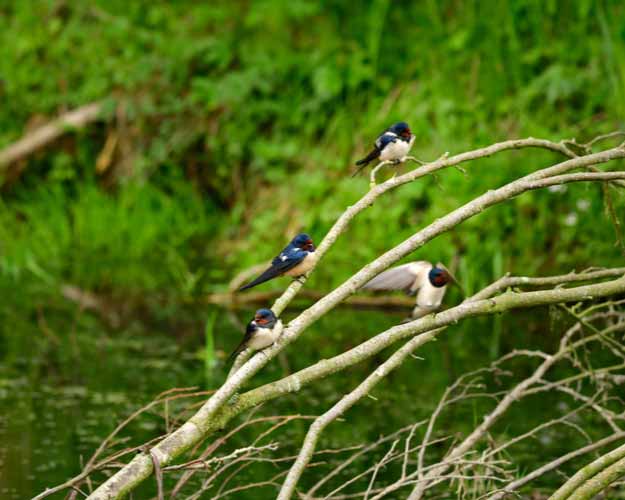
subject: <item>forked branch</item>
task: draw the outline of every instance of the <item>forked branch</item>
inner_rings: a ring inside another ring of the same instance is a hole
[[[341,370],[371,356],[393,342],[418,335],[405,346],[407,351],[434,337],[439,329],[467,317],[504,311],[518,307],[528,307],[572,301],[585,301],[625,292],[625,278],[571,288],[504,294],[498,297],[467,302],[445,312],[392,328],[342,355],[318,363],[296,375],[251,391],[235,400],[231,399],[253,376],[290,343],[298,339],[309,326],[357,291],[365,283],[390,266],[428,242],[488,208],[529,191],[563,183],[625,180],[625,172],[574,172],[625,157],[625,149],[618,147],[583,156],[576,156],[566,144],[530,138],[504,142],[458,155],[444,157],[376,186],[342,214],[318,247],[315,256],[316,264],[347,229],[353,219],[386,192],[439,170],[508,150],[532,147],[547,149],[567,157],[566,161],[541,169],[498,188],[487,192],[430,224],[361,269],[345,282],[299,315],[286,327],[281,339],[271,347],[251,357],[215,392],[197,412],[180,427],[150,449],[150,453],[141,453],[97,489],[89,498],[96,499],[118,498],[131,491],[153,472],[153,460],[157,460],[162,469],[209,434],[224,426],[228,420],[245,409],[289,391],[297,391],[305,384]],[[296,295],[302,285],[295,281],[274,304],[273,310],[279,315]]]

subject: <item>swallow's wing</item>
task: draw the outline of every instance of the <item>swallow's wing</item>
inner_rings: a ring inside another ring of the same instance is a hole
[[[375,145],[376,148],[381,151],[389,144],[397,141],[398,137],[397,135],[391,132],[386,132],[377,138]]]
[[[424,308],[428,309],[441,307],[440,306],[446,293],[447,285],[440,287],[435,287],[428,281],[418,290],[416,301],[417,308]]]
[[[369,163],[379,157],[381,152],[388,144],[396,141],[398,137],[392,132],[386,131],[377,138],[374,145],[374,149],[364,158],[356,162],[356,165],[360,167],[352,174],[352,178],[359,173]]]
[[[418,284],[421,280],[422,275],[427,275],[432,266],[429,262],[423,261],[419,261],[406,264],[389,269],[383,272],[374,278],[361,288],[371,290],[401,290],[407,293],[414,293],[418,288]]]
[[[380,156],[380,151],[377,147],[373,147],[375,148],[365,157],[357,161],[356,160],[356,164],[359,168],[352,174],[352,178],[356,175],[372,161]]]
[[[297,248],[289,246],[273,260],[271,266],[258,277],[251,282],[245,285],[238,290],[241,291],[251,288],[257,285],[270,280],[283,274],[299,264],[305,257],[307,253]]]
[[[253,321],[247,325],[245,334],[241,342],[228,358],[228,362],[232,361],[232,360],[246,348],[253,335],[256,330],[256,326]]]
[[[303,261],[307,254],[308,253],[296,247],[292,247],[287,250],[286,249],[278,256],[272,261],[272,267],[278,269],[281,274],[285,273],[296,266]]]

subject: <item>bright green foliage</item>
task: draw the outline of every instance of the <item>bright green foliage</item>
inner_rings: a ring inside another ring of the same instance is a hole
[[[584,140],[625,126],[625,4],[618,0],[439,2],[261,0],[250,2],[56,0],[0,1],[0,147],[8,145],[41,120],[99,99],[107,102],[104,120],[65,137],[28,159],[19,178],[2,189],[0,204],[0,353],[18,370],[24,353],[30,353],[27,370],[37,381],[40,368],[32,359],[49,359],[50,338],[40,332],[42,316],[61,341],[54,363],[68,367],[77,356],[72,335],[134,335],[158,332],[198,340],[207,369],[239,339],[222,335],[223,314],[207,316],[203,306],[189,304],[207,293],[221,291],[239,270],[271,258],[297,230],[304,229],[319,241],[341,212],[367,191],[368,178],[349,179],[354,160],[366,154],[377,134],[395,120],[407,120],[417,137],[413,153],[425,160],[511,138],[534,136],[556,140],[572,137]],[[469,293],[503,273],[551,274],[589,267],[623,263],[600,186],[579,184],[560,192],[533,192],[482,213],[409,257],[447,262],[459,255],[458,275]],[[531,170],[559,160],[557,155],[539,151],[510,152],[468,165],[466,175],[454,169],[403,187],[384,197],[356,220],[316,271],[307,286],[326,291],[417,230],[474,197]],[[130,309],[117,329],[79,311],[59,293],[64,283],[73,285]],[[352,344],[352,317],[324,319],[316,350],[291,361],[293,368]],[[511,346],[509,321],[499,318],[493,322],[471,321],[487,334],[475,339],[474,348],[494,356]],[[100,177],[94,167],[110,133],[118,133],[120,144],[109,171]],[[472,349],[461,337],[450,344],[456,359],[468,360]],[[625,207],[623,192],[611,189],[615,213],[622,219]],[[422,385],[435,392],[449,380],[441,371]],[[387,326],[383,316],[371,314],[371,335]],[[392,394],[403,409],[409,394]],[[262,289],[281,288],[289,281],[277,280]],[[454,291],[448,303],[460,300]]]
[[[210,253],[218,259],[227,254],[233,270],[270,257],[296,228],[305,228],[319,239],[340,212],[364,192],[366,182],[347,178],[353,159],[365,153],[376,133],[398,118],[407,120],[417,135],[415,154],[430,159],[445,151],[455,152],[510,137],[587,138],[619,127],[625,110],[623,37],[625,32],[625,7],[621,3],[516,1],[509,4],[431,2],[398,7],[385,0],[360,5],[317,2],[198,3],[194,2],[36,2],[11,2],[0,18],[0,68],[5,106],[0,109],[0,142],[7,143],[19,137],[30,116],[48,115],[98,99],[121,98],[125,103],[135,174],[113,197],[123,198],[125,189],[150,191],[150,184],[168,192],[186,179],[210,206],[222,207],[221,223],[206,222],[221,234]],[[466,276],[467,282],[483,283],[495,252],[500,250],[504,269],[527,272],[563,270],[591,264],[607,264],[619,255],[610,246],[590,252],[588,242],[614,239],[609,224],[596,225],[602,207],[598,189],[575,186],[565,195],[532,194],[470,222],[454,236],[429,245],[422,256],[449,260],[457,250],[468,259],[478,259],[481,276]],[[471,166],[467,178],[456,172],[441,174],[440,189],[432,179],[423,181],[381,200],[352,230],[349,248],[363,264],[422,225],[481,192],[557,157],[527,153],[500,157]],[[63,210],[86,210],[88,217],[117,217],[102,207],[84,207],[94,202],[92,167],[105,139],[103,128],[97,127],[31,161],[22,179],[7,192],[7,210],[17,210],[14,197],[25,199],[47,212],[53,200],[32,187],[41,184],[58,193],[56,183],[72,189]],[[88,251],[57,215],[48,222],[50,246],[72,245],[74,273],[59,276],[89,287],[100,278],[77,269],[96,260],[109,269],[111,263]],[[207,227],[194,217],[174,227],[143,228],[137,238],[149,238],[150,231],[169,235],[158,239],[167,248],[179,246],[181,232],[198,237]],[[152,260],[157,252],[133,238],[125,244],[128,258]],[[353,272],[354,256],[336,251],[339,280]],[[592,203],[570,228],[564,224],[580,197]],[[117,249],[117,242],[92,227],[94,242]],[[164,222],[152,217],[150,203],[137,200],[152,227]],[[217,288],[215,281],[199,278],[192,292]],[[23,246],[32,246],[22,227],[8,224],[6,230],[23,236]],[[131,273],[123,287],[159,279],[152,277],[140,278]],[[517,228],[531,221],[533,230],[519,239]],[[174,266],[189,268],[191,256],[181,255]],[[179,205],[188,196],[176,196],[170,203]],[[47,266],[41,269],[41,276],[55,272]],[[366,234],[367,244],[353,245]]]

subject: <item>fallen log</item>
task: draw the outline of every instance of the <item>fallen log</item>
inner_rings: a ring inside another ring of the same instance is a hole
[[[0,173],[7,169],[9,165],[25,159],[34,153],[43,148],[70,130],[80,129],[97,120],[100,116],[104,106],[102,101],[92,103],[88,104],[66,113],[43,126],[39,127],[25,135],[15,143],[11,144],[0,150]]]
[[[209,294],[199,299],[199,303],[218,305],[236,309],[238,307],[242,307],[254,304],[265,304],[281,295],[281,290],[261,292],[252,292],[239,294],[227,293],[217,293]],[[399,296],[351,296],[344,302],[350,306],[368,308],[412,308],[415,304],[415,298]],[[328,293],[312,290],[302,290],[299,294],[299,298],[307,301],[317,301]]]

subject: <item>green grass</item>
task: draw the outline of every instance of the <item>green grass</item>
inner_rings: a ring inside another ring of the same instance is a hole
[[[472,2],[306,1],[208,2],[34,0],[30,2],[0,2],[0,147],[13,142],[32,126],[63,111],[105,98],[108,104],[102,122],[71,132],[24,163],[21,175],[0,192],[0,356],[10,370],[26,374],[34,387],[54,371],[63,379],[80,379],[85,369],[98,380],[100,366],[90,358],[78,363],[85,351],[101,355],[99,341],[114,344],[176,337],[204,365],[169,381],[164,388],[224,375],[214,362],[241,337],[220,314],[189,302],[209,292],[223,291],[236,272],[269,259],[301,228],[320,240],[339,215],[369,189],[366,176],[350,179],[353,162],[369,148],[376,135],[395,120],[406,120],[417,136],[413,154],[427,160],[511,138],[533,136],[557,140],[575,136],[582,141],[625,126],[625,4],[616,0]],[[519,274],[552,274],[593,266],[621,265],[623,258],[600,186],[576,184],[561,192],[536,191],[490,209],[430,243],[408,258],[448,262],[460,256],[458,275],[468,294],[507,271]],[[358,217],[325,258],[306,286],[326,291],[417,230],[478,195],[561,158],[550,152],[514,151],[468,165],[466,175],[453,169],[390,192]],[[493,358],[516,345],[552,344],[563,320],[554,321],[553,332],[543,332],[541,316],[533,320],[506,315],[493,321],[471,320],[440,349],[431,347],[423,389],[415,403],[410,368],[398,379],[404,390],[387,392],[400,414],[405,399],[427,409],[449,378],[442,364],[474,368],[474,351]],[[295,368],[353,345],[355,335],[373,335],[399,319],[367,311],[367,331],[361,333],[354,314],[331,314],[310,330],[315,349],[294,351],[288,365]],[[111,327],[96,314],[81,311],[59,293],[64,283],[95,293],[126,313],[119,327]],[[94,174],[98,157],[112,133],[120,139],[110,169],[103,175]],[[313,387],[311,401],[327,401],[348,387]],[[623,191],[610,188],[614,214],[622,219],[625,207]],[[174,355],[154,361],[178,368],[178,358]],[[370,366],[351,372],[349,382],[356,383]],[[262,290],[285,287],[285,281],[277,280]],[[356,425],[341,432],[366,432]],[[461,300],[453,290],[446,303]],[[142,347],[128,357],[143,356]]]
[[[363,153],[380,130],[399,117],[409,122],[417,136],[415,155],[428,159],[512,137],[532,135],[556,139],[573,136],[583,139],[624,126],[625,8],[620,2],[540,2],[524,0],[502,4],[444,2],[396,6],[386,1],[363,3],[359,10],[339,4],[272,1],[255,3],[240,13],[243,3],[213,4],[154,2],[69,2],[38,0],[36,6],[17,3],[0,7],[0,71],[5,105],[0,110],[0,144],[17,139],[29,120],[98,99],[111,98],[123,101],[125,121],[116,120],[113,106],[108,108],[109,123],[71,134],[28,162],[20,178],[4,190],[1,209],[0,288],[19,289],[15,303],[35,303],[51,296],[65,282],[118,297],[163,295],[183,297],[222,289],[235,271],[271,257],[297,229],[305,229],[319,240],[340,213],[366,191],[366,179],[348,179],[353,159]],[[447,261],[459,253],[464,281],[472,291],[505,270],[522,273],[558,272],[591,265],[612,265],[621,259],[599,187],[576,185],[559,194],[532,193],[486,212],[417,252],[419,258]],[[361,216],[314,276],[314,287],[334,286],[371,259],[431,221],[481,193],[558,158],[551,154],[527,151],[506,154],[470,165],[467,176],[453,170],[396,191]],[[130,176],[119,175],[120,148],[110,172],[101,179],[92,170],[108,134],[116,131],[133,166]],[[614,191],[615,214],[621,214],[624,202],[621,192]]]
[[[0,293],[3,297],[0,315],[4,353],[18,353],[33,342],[46,351],[50,335],[41,336],[41,316],[47,318],[49,329],[71,350],[71,334],[78,305],[67,300],[61,295],[61,287],[66,284],[100,295],[115,308],[138,320],[148,319],[147,325],[164,325],[184,321],[184,302],[196,294],[200,282],[212,274],[206,268],[211,268],[216,257],[210,243],[215,234],[216,211],[211,203],[201,199],[189,186],[179,185],[174,191],[166,192],[149,184],[142,186],[131,183],[114,193],[108,193],[93,185],[86,185],[76,192],[59,185],[43,185],[0,205]],[[121,325],[129,327],[128,320]]]

